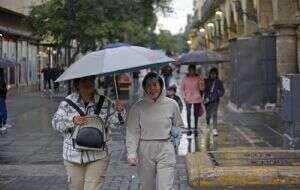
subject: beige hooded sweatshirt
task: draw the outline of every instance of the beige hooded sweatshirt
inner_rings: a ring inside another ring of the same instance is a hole
[[[172,99],[166,97],[164,92],[162,92],[159,98],[155,102],[147,97],[146,96],[141,100],[135,103],[131,108],[128,115],[125,126],[127,131],[126,136],[126,145],[128,153],[128,158],[137,158],[137,151],[140,140],[165,140],[169,139],[172,127],[184,127],[184,124],[180,114],[180,111],[177,103]]]

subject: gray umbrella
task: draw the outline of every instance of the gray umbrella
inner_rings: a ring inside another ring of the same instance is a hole
[[[10,59],[2,58],[0,58],[0,68],[2,68],[15,67],[17,64],[17,62]]]
[[[201,51],[197,51],[185,54],[184,55],[180,57],[179,62],[184,65],[193,64],[216,64],[224,62],[227,62],[228,60],[224,58],[221,54],[211,51],[207,51],[199,50]]]
[[[69,67],[56,81],[57,82],[75,79],[78,78],[95,75],[114,75],[133,71],[153,67],[157,67],[168,64],[175,61],[174,59],[167,57],[164,53],[153,50],[146,48],[137,46],[123,45],[118,44],[116,45],[109,45],[108,48],[103,50],[92,52],[84,56]],[[116,80],[114,80],[116,87]],[[118,95],[116,90],[116,94],[118,98]]]

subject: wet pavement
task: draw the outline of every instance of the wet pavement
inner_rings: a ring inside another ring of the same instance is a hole
[[[6,135],[0,137],[0,189],[7,190],[21,190],[66,189],[66,176],[63,165],[62,158],[62,139],[61,135],[53,130],[50,125],[52,115],[57,108],[60,95],[50,99],[47,94],[35,93],[12,98],[7,100],[9,114],[9,121],[13,126]],[[220,112],[219,136],[214,138],[210,135],[204,133],[207,129],[203,117],[198,127],[198,135],[193,134],[188,136],[185,129],[178,153],[176,175],[176,189],[185,190],[192,189],[187,183],[187,176],[185,162],[185,155],[189,152],[212,150],[233,150],[256,149],[277,149],[282,147],[282,134],[284,130],[277,115],[272,113],[258,113],[240,114],[229,112],[224,105]],[[136,168],[127,166],[126,157],[126,150],[124,144],[124,132],[116,129],[113,133],[113,153],[109,165],[103,188],[107,190],[129,189],[133,190],[138,188],[138,180],[136,172]],[[286,187],[273,188],[259,188],[262,189],[294,189]],[[216,188],[219,189],[243,189],[241,188],[227,187],[229,188]],[[186,122],[185,110],[182,115]]]
[[[62,149],[62,137],[51,128],[50,124],[52,113],[57,109],[57,102],[44,97],[39,93],[32,94],[26,94],[21,97],[16,97],[8,99],[7,101],[9,116],[9,123],[13,125],[5,136],[0,136],[0,189],[14,190],[15,189],[42,189],[66,189],[66,179],[63,168],[61,155]]]

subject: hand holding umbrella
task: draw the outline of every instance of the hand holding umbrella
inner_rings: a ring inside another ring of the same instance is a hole
[[[118,112],[122,112],[124,109],[124,105],[120,100],[116,100],[115,103],[115,110]]]

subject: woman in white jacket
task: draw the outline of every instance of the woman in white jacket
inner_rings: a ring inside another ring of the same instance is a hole
[[[64,163],[68,176],[69,186],[69,190],[100,190],[102,182],[102,177],[105,171],[109,151],[84,150],[80,150],[73,147],[72,138],[72,132],[77,126],[81,126],[87,124],[87,118],[80,116],[76,110],[64,100],[60,104],[57,111],[54,115],[52,122],[52,127],[62,133],[64,138],[63,149],[63,155]],[[86,115],[93,115],[96,108],[96,104],[98,101],[100,96],[96,92],[94,82],[96,77],[86,77],[74,80],[76,91],[65,98],[75,103]],[[120,114],[125,118],[125,111],[122,104],[118,101],[114,104],[108,99],[105,97],[101,111],[99,115],[104,122],[106,120],[107,127],[112,127],[120,124]]]
[[[173,100],[166,97],[163,91],[163,80],[155,73],[151,72],[146,75],[142,83],[145,93],[145,97],[132,106],[128,115],[126,123],[127,134],[126,139],[126,143],[128,154],[128,161],[129,165],[138,165],[138,171],[140,179],[140,190],[169,190],[173,189],[174,181],[176,158],[173,144],[170,142],[171,134],[173,128],[179,128],[184,126],[177,103]]]

